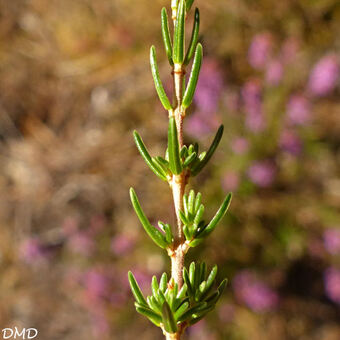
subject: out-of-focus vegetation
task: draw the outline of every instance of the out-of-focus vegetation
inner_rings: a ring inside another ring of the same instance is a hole
[[[151,274],[169,269],[168,261],[147,238],[134,215],[128,199],[128,187],[133,184],[143,198],[147,214],[154,222],[173,218],[170,190],[146,168],[133,143],[131,133],[136,127],[144,136],[152,154],[165,147],[167,126],[166,113],[157,101],[148,64],[148,52],[151,44],[161,45],[159,11],[171,1],[94,0],[0,1],[0,228],[0,327],[36,327],[41,339],[162,339],[162,334],[134,312],[127,281],[127,269],[133,269],[138,281],[148,289]],[[186,142],[199,140],[209,143],[218,124],[225,123],[226,133],[209,167],[191,184],[202,191],[213,214],[225,191],[233,190],[234,196],[229,215],[205,244],[192,251],[188,256],[219,264],[220,276],[230,278],[225,295],[217,310],[204,322],[192,328],[186,336],[190,339],[253,339],[335,340],[340,338],[340,115],[339,86],[340,6],[337,0],[290,1],[196,0],[202,12],[202,41],[205,47],[205,59],[195,101],[196,107],[186,120]],[[162,76],[171,92],[170,74],[161,66]]]

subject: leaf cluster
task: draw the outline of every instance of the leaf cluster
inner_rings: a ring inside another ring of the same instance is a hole
[[[200,320],[209,312],[213,310],[223,291],[228,280],[224,279],[216,289],[214,289],[217,272],[217,265],[213,267],[209,274],[207,274],[207,267],[204,262],[198,265],[192,262],[188,270],[184,267],[183,272],[184,284],[179,291],[178,286],[172,279],[168,281],[167,273],[163,273],[159,282],[155,276],[153,276],[151,286],[152,294],[145,298],[133,274],[129,272],[129,281],[135,300],[135,305],[137,312],[145,316],[158,327],[162,327],[167,333],[176,333],[180,325],[186,327],[192,325]]]

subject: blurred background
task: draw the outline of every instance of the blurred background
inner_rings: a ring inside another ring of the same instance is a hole
[[[170,190],[145,165],[133,142],[131,131],[137,128],[153,155],[163,154],[166,146],[167,116],[157,98],[150,72],[148,58],[150,45],[156,45],[162,78],[167,89],[171,92],[171,78],[161,40],[160,27],[160,9],[171,4],[169,0],[13,0],[0,0],[0,327],[37,327],[40,339],[52,340],[133,339],[162,339],[161,331],[135,312],[127,281],[127,271],[131,269],[147,293],[151,275],[169,271],[169,259],[145,235],[131,207],[127,191],[131,185],[135,188],[150,219],[174,222]],[[189,253],[187,260],[196,259],[219,265],[219,278],[228,277],[229,281],[226,291],[216,310],[187,333],[187,339],[274,340],[339,340],[340,336],[340,108],[339,90],[340,4],[337,0],[293,0],[281,1],[217,0],[211,1],[195,0],[201,11],[201,35],[205,56],[194,104],[185,122],[186,143],[198,141],[203,149],[209,145],[219,124],[225,124],[225,134],[219,149],[206,169],[190,183],[193,188],[202,192],[208,218],[215,212],[226,192],[233,191],[234,197],[227,217],[205,243]],[[192,20],[191,16],[188,20],[189,34]]]

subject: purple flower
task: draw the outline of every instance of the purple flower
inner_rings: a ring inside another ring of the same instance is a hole
[[[339,77],[340,68],[339,67],[339,63],[336,54],[330,54],[325,56],[320,60],[317,63],[312,70],[310,75],[308,84],[308,88],[311,93],[316,96],[324,96],[330,94],[331,91],[333,91],[337,84]]]
[[[48,254],[47,250],[45,248],[42,244],[40,240],[32,237],[25,240],[20,244],[19,249],[19,255],[22,260],[28,263],[32,263],[41,261],[41,260],[45,259]]]
[[[240,181],[239,176],[236,172],[230,171],[225,174],[222,179],[222,186],[224,190],[229,191],[233,191],[237,190]]]
[[[69,237],[68,244],[68,245],[72,252],[80,254],[86,256],[91,256],[95,250],[96,246],[94,239],[91,236],[88,232],[82,231],[78,231]]]
[[[234,153],[239,154],[243,154],[248,151],[249,147],[249,143],[248,143],[247,139],[246,139],[242,137],[235,137],[231,142],[231,148]]]
[[[340,305],[340,270],[335,268],[329,268],[325,271],[324,276],[324,285],[326,294],[330,300]]]
[[[265,65],[269,59],[272,51],[272,36],[268,33],[262,33],[257,35],[253,38],[248,51],[248,61],[251,66],[255,69],[263,69]]]
[[[302,144],[301,140],[298,135],[297,135],[293,132],[288,130],[284,130],[286,131],[283,131],[280,137],[279,145],[281,149],[295,156],[299,155],[301,152],[302,148]]]
[[[134,246],[134,240],[130,237],[126,235],[122,234],[116,236],[112,239],[111,246],[111,251],[117,255],[124,255],[130,252],[131,250]]]
[[[273,182],[275,177],[276,171],[275,167],[273,163],[267,160],[263,161],[258,161],[254,163],[249,167],[248,171],[248,175],[251,181],[255,184],[261,187],[266,187],[270,186]]]
[[[200,137],[203,135],[207,135],[214,131],[218,126],[219,124],[219,120],[215,114],[211,114],[210,117],[204,117],[200,112],[196,112],[191,116],[189,117],[187,123],[185,127],[187,133],[194,137]]]
[[[278,295],[270,288],[263,282],[258,279],[253,273],[247,270],[243,270],[236,275],[233,280],[233,289],[237,300],[242,303],[246,304],[249,308],[256,312],[265,312],[271,310],[277,306],[278,302]]]
[[[260,84],[257,80],[250,80],[246,82],[241,91],[246,117],[245,123],[248,129],[253,132],[259,132],[263,130],[265,126],[263,115],[262,102],[262,90]]]
[[[297,94],[290,97],[289,101],[287,105],[287,110],[286,112],[288,120],[291,124],[300,125],[307,124],[310,120],[310,104],[308,100],[302,95]]]
[[[83,281],[86,289],[87,297],[91,299],[95,299],[104,297],[108,295],[110,286],[109,278],[101,271],[97,269],[90,269],[84,274]]]
[[[327,251],[328,252],[333,255],[338,254],[340,253],[340,229],[329,229],[325,231],[323,235],[324,245]]]
[[[194,100],[203,115],[206,116],[207,114],[216,112],[219,100],[222,92],[223,86],[223,78],[220,70],[217,63],[213,59],[208,59],[203,63],[200,75],[195,94]]]
[[[266,72],[265,76],[267,84],[273,86],[277,86],[281,82],[283,75],[283,66],[281,62],[277,59],[270,61],[266,69]]]

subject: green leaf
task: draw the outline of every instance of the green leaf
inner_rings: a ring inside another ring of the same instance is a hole
[[[206,277],[207,271],[207,266],[205,262],[203,262],[201,263],[200,274],[200,282],[204,281]]]
[[[197,7],[195,10],[195,15],[192,32],[191,38],[187,52],[184,63],[185,65],[189,64],[190,61],[193,56],[197,45],[198,39],[199,30],[200,22],[200,15],[199,10]]]
[[[184,281],[187,286],[187,291],[189,296],[192,296],[193,295],[193,291],[190,281],[189,274],[186,268],[184,266],[183,271],[183,277]]]
[[[190,190],[188,200],[188,211],[191,216],[193,215],[194,211],[194,207],[195,195],[194,190]]]
[[[157,279],[158,278],[154,275],[152,278],[151,289],[152,287],[152,294],[156,297],[158,294],[159,287]]]
[[[185,215],[182,211],[179,211],[179,216],[183,224],[186,225],[188,224],[188,221]]]
[[[183,207],[186,218],[188,215],[188,197],[185,193],[183,196]]]
[[[142,307],[137,307],[136,309],[138,313],[139,313],[147,317],[152,322],[157,326],[160,326],[160,324],[162,321],[162,320],[161,316],[157,314],[157,313],[152,310],[148,308]]]
[[[185,236],[186,240],[190,241],[192,238],[192,236],[189,229],[187,224],[184,224],[183,227],[183,232]]]
[[[218,223],[223,217],[227,211],[231,202],[232,194],[230,193],[228,194],[213,218],[205,229],[199,236],[201,237],[205,237],[211,233],[214,230]]]
[[[168,244],[165,239],[165,237],[160,231],[150,224],[141,207],[135,192],[133,188],[130,188],[130,196],[133,207],[143,227],[151,239],[160,247],[165,249],[168,245]]]
[[[161,13],[161,18],[162,36],[163,40],[165,49],[166,50],[166,54],[168,58],[170,65],[173,65],[172,54],[172,47],[169,30],[168,16],[167,13],[166,8],[163,7]]]
[[[196,153],[193,153],[187,157],[183,163],[183,168],[185,168],[191,165],[191,164],[196,158]]]
[[[194,1],[195,0],[186,0],[187,13],[188,11],[189,13],[189,11],[191,8]]]
[[[197,212],[201,204],[201,198],[202,196],[200,192],[198,192],[195,199],[195,205],[194,209],[196,213]]]
[[[180,0],[179,5],[177,12],[177,16],[175,26],[174,32],[173,53],[173,62],[176,64],[182,64],[184,60],[185,37],[185,22],[186,8],[186,4],[185,0]]]
[[[189,107],[192,102],[193,98],[196,88],[202,62],[203,54],[203,50],[202,46],[199,42],[196,47],[196,49],[192,68],[190,76],[187,87],[185,91],[185,92],[182,103],[182,107],[185,109]]]
[[[179,316],[180,318],[188,308],[189,307],[189,303],[188,302],[184,302],[176,311],[174,314],[175,320],[178,320]]]
[[[185,282],[182,287],[178,293],[177,296],[178,299],[183,299],[185,297],[187,290],[187,285]]]
[[[204,158],[197,165],[192,167],[191,172],[193,176],[197,175],[204,167],[208,162],[214,153],[222,137],[224,128],[223,125],[221,125],[218,130],[212,143]]]
[[[169,121],[168,136],[168,142],[169,158],[170,168],[173,173],[177,175],[181,173],[182,172],[182,168],[180,156],[179,144],[177,132],[176,122],[174,117],[170,117]]]
[[[197,304],[197,305],[190,308],[181,316],[178,318],[178,322],[182,322],[191,319],[193,314],[194,314],[205,308],[207,305],[207,303],[205,302],[201,302]]]
[[[167,274],[165,273],[163,273],[161,277],[159,287],[160,285],[160,291],[164,293],[166,291],[167,287],[167,281],[168,283]]]
[[[184,145],[181,150],[180,153],[180,157],[182,158],[186,158],[188,153],[188,150],[186,145]]]
[[[194,292],[196,288],[195,287],[195,275],[196,269],[195,262],[192,262],[189,267],[189,276],[191,287],[193,288],[193,292]]]
[[[173,237],[170,225],[168,224],[166,224],[159,220],[158,225],[165,233],[165,238],[167,243],[170,244],[172,243],[173,239]]]
[[[228,279],[227,281],[226,277],[221,283],[218,288],[218,291],[220,295],[222,295],[225,288],[227,284]]]
[[[166,110],[170,110],[173,108],[172,107],[168,98],[166,94],[160,78],[157,62],[156,57],[156,53],[155,48],[153,45],[150,50],[150,61],[152,74],[154,81],[156,90],[160,100]]]
[[[165,181],[167,181],[166,174],[162,167],[161,167],[157,165],[152,162],[152,159],[146,148],[145,144],[144,144],[142,139],[136,130],[135,132],[134,130],[133,134],[136,145],[141,155],[146,163],[153,172],[161,179]]]
[[[177,327],[176,322],[174,318],[174,316],[170,308],[169,304],[165,301],[163,304],[162,311],[162,316],[164,328],[167,333],[176,333],[177,331]]]
[[[130,284],[131,290],[134,296],[136,301],[141,305],[143,306],[147,306],[147,303],[141,290],[134,276],[130,270],[128,273],[128,279]]]
[[[202,218],[204,213],[205,208],[204,208],[203,204],[201,204],[198,210],[194,219],[194,224],[198,226],[198,225]]]
[[[157,159],[158,163],[162,164],[163,168],[168,169],[169,169],[169,162],[162,157],[158,156],[154,157]]]

